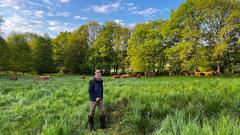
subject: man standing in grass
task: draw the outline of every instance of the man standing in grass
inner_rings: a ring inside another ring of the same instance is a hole
[[[93,79],[89,81],[89,90],[88,88],[90,103],[90,111],[88,119],[89,119],[89,128],[91,131],[94,127],[94,121],[95,109],[95,105],[99,107],[101,113],[100,116],[100,128],[106,128],[105,117],[105,109],[103,101],[103,84],[102,75],[100,70],[96,70],[95,73],[95,75]]]

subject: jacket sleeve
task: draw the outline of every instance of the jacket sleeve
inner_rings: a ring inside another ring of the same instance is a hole
[[[93,80],[89,81],[89,88],[88,89],[89,97],[92,98],[94,97],[94,93],[93,89],[94,91],[94,86],[92,81]]]
[[[104,89],[103,86],[103,82],[101,85],[102,92],[101,90],[101,97],[103,100],[103,93]]]

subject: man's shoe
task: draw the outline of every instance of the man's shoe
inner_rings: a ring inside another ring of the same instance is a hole
[[[100,115],[100,128],[102,129],[106,128],[106,126],[105,115]]]
[[[89,122],[88,126],[90,130],[93,130],[94,128],[94,117],[92,116],[88,116],[88,120]]]

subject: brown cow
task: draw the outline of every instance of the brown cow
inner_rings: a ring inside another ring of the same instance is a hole
[[[35,80],[49,80],[50,78],[50,76],[38,76],[33,78]]]
[[[141,74],[137,74],[137,78],[141,78],[142,75]]]
[[[209,71],[211,72],[202,72],[206,75],[204,76],[213,76],[213,72]]]
[[[204,72],[200,72],[200,76],[205,76],[205,73]]]
[[[197,76],[212,76],[216,75],[214,71],[209,71],[207,72],[195,72],[194,75]]]
[[[145,72],[145,77],[152,77],[156,76],[156,73],[154,72]]]
[[[182,71],[181,74],[182,75],[188,76],[192,74],[191,73],[187,71]]]
[[[121,78],[121,75],[113,75],[112,78],[115,79],[117,78]]]
[[[129,78],[130,77],[129,74],[124,74],[123,73],[122,78]]]
[[[128,77],[137,77],[137,73],[132,73],[128,75],[130,76]]]
[[[175,76],[177,74],[174,72],[170,72],[172,71],[168,72],[169,74],[169,76]]]
[[[201,72],[194,72],[194,75],[197,76],[201,76]]]
[[[82,75],[81,78],[83,80],[87,77],[84,75]]]

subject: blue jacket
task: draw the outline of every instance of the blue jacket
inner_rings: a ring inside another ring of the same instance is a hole
[[[88,91],[89,93],[89,97],[90,101],[96,101],[97,96],[98,97],[102,99],[103,99],[103,82],[102,78],[101,80],[98,80],[94,77],[93,79],[89,81],[89,87]]]

